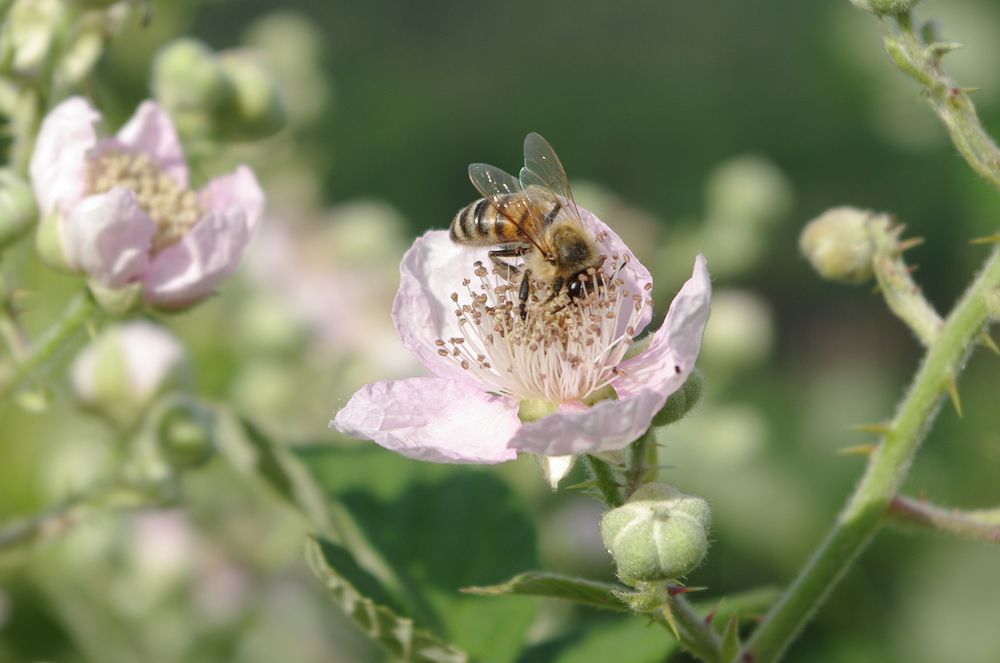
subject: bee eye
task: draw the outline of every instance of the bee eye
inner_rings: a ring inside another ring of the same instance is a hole
[[[569,283],[568,289],[568,294],[571,299],[575,299],[583,296],[584,292],[584,285],[582,281],[578,280],[574,280]]]

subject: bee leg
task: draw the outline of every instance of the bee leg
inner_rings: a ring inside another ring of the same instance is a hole
[[[552,291],[548,298],[546,299],[546,303],[550,302],[560,293],[565,282],[564,278],[558,277],[553,280],[552,286]]]
[[[519,289],[519,314],[522,321],[526,319],[527,308],[527,303],[530,293],[530,269],[526,269],[523,274]]]
[[[528,250],[520,246],[513,248],[507,248],[488,251],[488,255],[495,267],[499,269],[503,274],[505,268],[507,281],[511,281],[520,274],[520,270],[517,266],[500,259],[504,257],[519,257],[524,255]]]

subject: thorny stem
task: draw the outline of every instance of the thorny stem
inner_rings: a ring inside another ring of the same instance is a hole
[[[683,647],[700,658],[707,663],[721,662],[723,654],[723,644],[720,636],[693,607],[682,594],[671,597],[669,607],[679,631],[681,643]]]
[[[1000,545],[1000,508],[970,511],[943,508],[929,503],[923,500],[917,500],[903,496],[898,496],[891,501],[887,514],[888,518],[896,524],[914,526],[938,531],[969,539]]]
[[[10,396],[34,371],[51,358],[59,348],[93,317],[96,311],[96,304],[88,293],[84,292],[77,295],[69,304],[58,321],[49,328],[37,342],[20,357],[14,357],[9,361],[0,366],[0,400]]]
[[[923,360],[881,443],[869,458],[865,474],[825,539],[750,639],[744,651],[756,663],[767,663],[778,659],[883,523],[884,518],[906,475],[914,455],[939,408],[943,398],[990,319],[989,303],[1000,284],[1000,250],[996,248],[968,289],[931,340]],[[940,70],[940,60],[954,45],[942,43],[925,44],[915,31],[910,14],[897,16],[895,32],[886,19],[882,20],[885,48],[897,67],[921,83],[931,106],[943,121],[957,149],[977,173],[1000,189],[1000,150],[984,129],[966,92]]]
[[[651,454],[655,459],[655,436],[652,427],[638,439],[631,444],[628,450],[629,460],[625,475],[626,483],[624,490],[624,497],[626,501],[638,488],[642,486],[650,472]]]
[[[912,458],[937,412],[950,383],[958,374],[988,319],[986,300],[989,293],[1000,285],[1000,249],[995,249],[982,270],[948,317],[927,352],[909,390],[881,442],[870,457],[866,472],[834,525],[812,557],[748,642],[746,649],[755,663],[766,663],[777,660],[882,524],[884,516],[907,474]]]

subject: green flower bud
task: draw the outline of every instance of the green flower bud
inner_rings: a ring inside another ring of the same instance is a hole
[[[27,181],[10,168],[1,168],[0,173],[0,248],[10,245],[22,237],[30,228],[37,218],[38,213],[33,192]]]
[[[851,0],[852,5],[860,9],[878,15],[890,14],[895,15],[909,12],[917,4],[918,0]]]
[[[201,111],[215,111],[231,101],[235,91],[224,73],[216,55],[204,43],[192,38],[183,38],[172,41],[162,48],[155,57],[152,69],[152,87],[155,97],[173,113],[196,110]]]
[[[253,51],[239,50],[223,53],[218,58],[224,75],[234,91],[234,95],[219,117],[218,128],[221,133],[231,138],[248,140],[263,138],[280,130],[285,125],[285,109],[276,85],[267,69]]]
[[[601,522],[601,533],[604,543],[616,564],[619,578],[627,584],[636,586],[640,583],[676,579],[693,571],[705,557],[709,546],[710,508],[705,499],[684,494],[667,484],[654,483],[643,486],[635,492],[626,504],[606,513]]]
[[[214,435],[215,425],[214,412],[190,398],[178,398],[168,403],[158,412],[155,427],[159,447],[164,459],[175,469],[191,469],[201,466],[213,456],[215,449]]]
[[[668,425],[679,420],[691,410],[699,400],[703,390],[703,379],[699,370],[694,369],[680,388],[670,396],[659,412],[654,416],[651,425],[655,427]]]
[[[873,270],[873,261],[877,248],[871,232],[872,224],[878,217],[872,212],[844,206],[830,209],[808,223],[801,234],[799,243],[801,251],[820,275],[825,279],[855,284],[863,283],[871,278]]]
[[[793,197],[792,188],[786,176],[768,160],[754,156],[742,156],[728,160],[713,170],[706,185],[709,223],[741,227],[774,223],[781,220],[790,213]]]
[[[41,71],[53,52],[52,44],[62,20],[65,9],[61,0],[17,0],[10,9],[4,28],[3,40],[8,42],[13,54],[12,69],[20,74],[33,75]]]

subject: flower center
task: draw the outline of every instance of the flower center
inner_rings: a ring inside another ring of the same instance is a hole
[[[462,336],[436,340],[439,355],[449,358],[474,375],[492,390],[519,399],[540,399],[556,403],[577,402],[608,385],[620,372],[617,368],[630,344],[643,310],[643,295],[630,293],[617,272],[628,262],[628,257],[613,256],[609,268],[590,269],[584,276],[588,289],[584,296],[570,300],[565,288],[553,298],[550,285],[533,280],[523,321],[519,311],[519,277],[509,281],[495,271],[492,275],[480,261],[474,262],[474,277],[463,280],[466,297],[451,293]],[[647,293],[652,284],[645,284]]]
[[[88,170],[90,194],[104,193],[116,187],[125,187],[134,193],[140,206],[158,226],[153,242],[153,252],[158,251],[177,242],[200,218],[202,211],[196,192],[178,186],[174,178],[162,171],[147,154],[112,151],[92,158]]]

